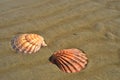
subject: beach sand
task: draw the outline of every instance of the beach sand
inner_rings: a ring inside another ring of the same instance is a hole
[[[118,0],[0,0],[0,80],[119,80],[120,78],[120,1]],[[86,68],[80,72],[72,74],[68,74],[61,71],[54,65],[49,62],[48,59],[53,53],[55,51],[60,49],[64,49],[65,48],[76,48],[81,49],[85,52],[89,59],[89,62]],[[41,35],[45,38],[45,40],[49,47],[41,48],[39,52],[30,55],[28,54],[25,55],[20,53],[16,53],[11,47],[10,42],[12,38],[13,37],[18,34],[22,34],[23,33],[35,33]]]

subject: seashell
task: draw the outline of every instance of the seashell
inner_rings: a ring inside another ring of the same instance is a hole
[[[11,44],[12,48],[16,50],[16,52],[29,53],[29,54],[37,52],[41,47],[44,47],[48,45],[46,44],[43,37],[37,34],[21,34],[16,36],[11,40]]]
[[[83,53],[85,52],[78,50],[80,49],[71,48],[73,49],[65,49],[57,51],[49,58],[49,61],[56,65],[58,68],[64,72],[69,73],[73,73],[78,72],[82,70],[86,67],[86,65],[88,62],[88,57],[87,59],[86,54]]]

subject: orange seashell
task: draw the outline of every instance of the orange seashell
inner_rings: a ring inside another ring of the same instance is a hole
[[[11,40],[11,44],[13,48],[14,49],[18,52],[28,53],[32,54],[30,53],[34,53],[37,52],[43,45],[43,47],[48,45],[46,44],[43,37],[39,35],[35,34],[21,34],[17,36],[16,36]]]
[[[60,50],[54,53],[49,59],[49,61],[56,65],[57,65],[58,68],[64,72],[69,73],[73,73],[78,72],[85,68],[87,63],[88,63],[88,57],[87,59],[86,54],[83,53],[85,52],[83,52],[78,49],[73,48],[71,49],[66,49]]]

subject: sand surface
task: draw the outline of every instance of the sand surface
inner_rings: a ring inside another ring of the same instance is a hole
[[[0,80],[120,80],[120,0],[0,0]],[[84,50],[87,55],[89,59],[89,63],[85,69],[79,73],[69,74],[64,73],[58,69],[55,65],[51,64],[48,60],[49,56],[55,51],[60,49],[64,49],[65,48],[76,48]],[[45,48],[41,48],[40,51],[35,54],[28,55],[18,54],[13,50],[12,49],[10,43],[11,39],[16,35],[22,33],[36,33],[43,36],[48,45],[49,46]],[[51,52],[49,50],[50,48]]]

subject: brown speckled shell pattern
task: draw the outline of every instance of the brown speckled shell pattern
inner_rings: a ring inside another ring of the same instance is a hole
[[[44,42],[44,38],[42,36],[35,34],[21,34],[16,36],[11,40],[11,44],[13,48],[14,49],[18,52],[25,53],[29,53],[29,54],[37,52],[42,46],[46,46],[48,45]]]
[[[57,51],[49,58],[50,62],[51,62],[56,65],[57,65],[58,68],[64,72],[69,73],[73,73],[78,72],[85,68],[87,63],[88,63],[88,58],[86,56],[86,54],[85,54],[81,51],[79,49],[75,49],[73,48],[71,49],[65,49]]]

